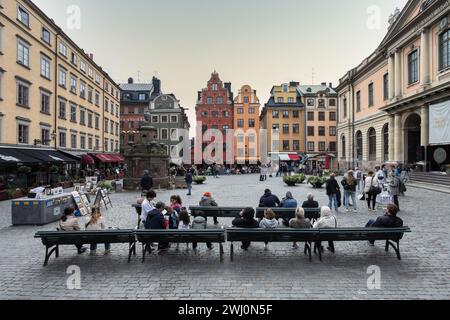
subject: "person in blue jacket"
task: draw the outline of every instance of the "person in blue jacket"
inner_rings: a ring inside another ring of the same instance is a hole
[[[158,202],[155,206],[155,208],[151,211],[149,213],[145,221],[145,229],[166,229],[165,224],[165,219],[163,211],[165,210],[165,204],[161,202]],[[158,250],[165,250],[169,247],[169,243],[159,243],[158,248]]]
[[[298,203],[294,198],[291,192],[287,192],[286,197],[282,199],[281,203],[281,207],[284,208],[295,208],[295,210],[298,206]],[[283,222],[285,226],[289,226],[289,218],[285,218],[284,217]]]

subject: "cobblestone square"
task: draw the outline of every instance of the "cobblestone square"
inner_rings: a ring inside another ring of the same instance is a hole
[[[205,246],[200,244],[198,254],[186,249],[183,244],[177,252],[174,245],[167,254],[159,255],[154,253],[148,257],[145,263],[141,262],[141,246],[137,247],[137,256],[127,264],[128,245],[113,245],[111,255],[104,256],[101,246],[94,257],[88,254],[78,255],[74,247],[60,247],[60,259],[52,257],[48,266],[43,267],[45,249],[40,240],[32,238],[37,231],[54,229],[55,224],[41,226],[11,227],[11,202],[0,202],[0,299],[228,299],[450,299],[449,236],[448,209],[450,205],[450,199],[447,194],[420,189],[410,188],[405,197],[400,198],[402,210],[400,216],[413,231],[401,241],[402,261],[397,260],[394,252],[384,252],[384,243],[377,243],[374,248],[365,243],[336,243],[336,254],[326,253],[321,263],[316,255],[311,264],[301,250],[293,250],[290,244],[270,244],[268,251],[264,251],[264,244],[254,243],[248,252],[242,252],[238,246],[233,263],[229,258],[229,243],[225,244],[225,259],[223,263],[219,263],[219,249],[216,245],[213,251],[208,251]],[[313,192],[321,205],[328,205],[324,189],[316,190],[305,184],[289,189],[280,178],[272,178],[262,183],[258,181],[259,175],[244,175],[239,176],[222,176],[218,179],[209,178],[204,185],[194,186],[193,197],[186,197],[186,190],[158,191],[158,199],[167,202],[172,194],[181,194],[185,206],[197,205],[203,192],[210,191],[220,206],[257,206],[264,189],[269,188],[281,198],[290,190],[299,202],[305,200],[308,193]],[[135,228],[137,220],[136,213],[131,207],[138,197],[139,193],[118,193],[110,195],[115,208],[103,211],[108,227]],[[358,213],[338,213],[339,226],[359,227],[383,212],[369,213],[364,202],[359,202]],[[366,283],[370,275],[366,272],[370,266],[378,266],[381,271],[381,290],[369,290]],[[81,290],[68,290],[68,266],[78,266],[81,271]],[[228,219],[219,219],[223,225],[228,226],[232,222]]]

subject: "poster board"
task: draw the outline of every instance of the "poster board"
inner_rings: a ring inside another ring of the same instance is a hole
[[[429,110],[429,142],[431,145],[435,145],[450,144],[450,99],[441,103],[430,105]]]
[[[71,194],[74,201],[77,207],[77,208],[82,216],[85,216],[89,214],[91,210],[90,204],[85,194],[78,191],[73,191]]]
[[[112,209],[112,206],[113,208],[111,200],[106,189],[98,189],[94,203],[94,206],[98,207],[102,207],[101,206],[102,201],[104,205],[107,210],[108,206],[109,205],[110,205]]]

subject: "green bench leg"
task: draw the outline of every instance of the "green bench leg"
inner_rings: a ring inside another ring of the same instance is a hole
[[[129,243],[129,250],[128,263],[130,263],[131,259],[132,254],[133,255],[135,256],[136,254],[136,241],[135,243],[134,241]]]
[[[57,245],[55,246],[46,246],[46,252],[45,256],[44,267],[48,265],[48,263],[49,259],[54,252],[57,259],[59,256],[59,246]],[[49,250],[51,247],[52,249],[49,252]],[[55,248],[52,248],[53,247]]]
[[[309,258],[309,261],[312,262],[312,250],[311,248],[312,244],[308,242],[305,242],[305,245],[304,254],[308,254]]]
[[[223,244],[222,243],[219,244],[220,248],[220,262],[223,262],[224,258],[223,260],[224,253],[224,251]]]
[[[234,257],[234,246],[233,242],[231,242],[230,249],[230,259],[233,263]]]
[[[152,252],[151,243],[145,243],[147,244],[143,244],[143,250],[142,263],[146,262],[145,261],[146,252],[148,251],[150,253]]]
[[[402,260],[401,257],[399,243],[399,241],[396,242],[396,246],[393,242],[389,241],[387,241],[386,244],[386,252],[390,251],[389,250],[389,246],[391,246],[395,251],[397,255],[398,260]]]

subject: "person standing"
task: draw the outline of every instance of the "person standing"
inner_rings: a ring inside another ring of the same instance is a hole
[[[344,201],[347,213],[351,210],[349,209],[350,203],[350,197],[352,200],[352,204],[354,212],[357,212],[356,193],[356,180],[355,180],[353,171],[349,171],[346,176],[342,181],[341,184],[343,185],[344,189],[344,196],[345,200]]]
[[[355,178],[358,190],[359,191],[361,191],[363,187],[364,182],[363,179],[363,174],[361,170],[357,167],[356,166],[355,173]]]
[[[150,175],[149,171],[145,169],[143,177],[141,179],[141,188],[143,193],[147,192],[153,189],[153,179]]]
[[[328,206],[331,210],[331,207],[332,209],[334,204],[335,211],[338,212],[338,207],[339,209],[338,202],[338,198],[337,200],[338,195],[340,192],[340,188],[338,183],[335,177],[335,173],[332,173],[326,183],[326,192],[329,199],[329,206]]]
[[[373,171],[369,171],[368,176],[365,181],[365,189],[364,191],[367,195],[367,201],[369,212],[371,211],[375,211],[377,195],[381,193],[381,189],[380,184],[377,177],[375,175]]]
[[[392,173],[391,172],[389,177],[390,179],[389,183],[390,193],[390,194],[393,198],[394,202],[398,209],[398,211],[400,211],[399,200],[398,198],[400,193],[400,181],[399,177]]]
[[[186,181],[188,191],[187,196],[191,196],[192,194],[192,187],[193,179],[192,170],[188,170],[185,176],[185,183]]]

